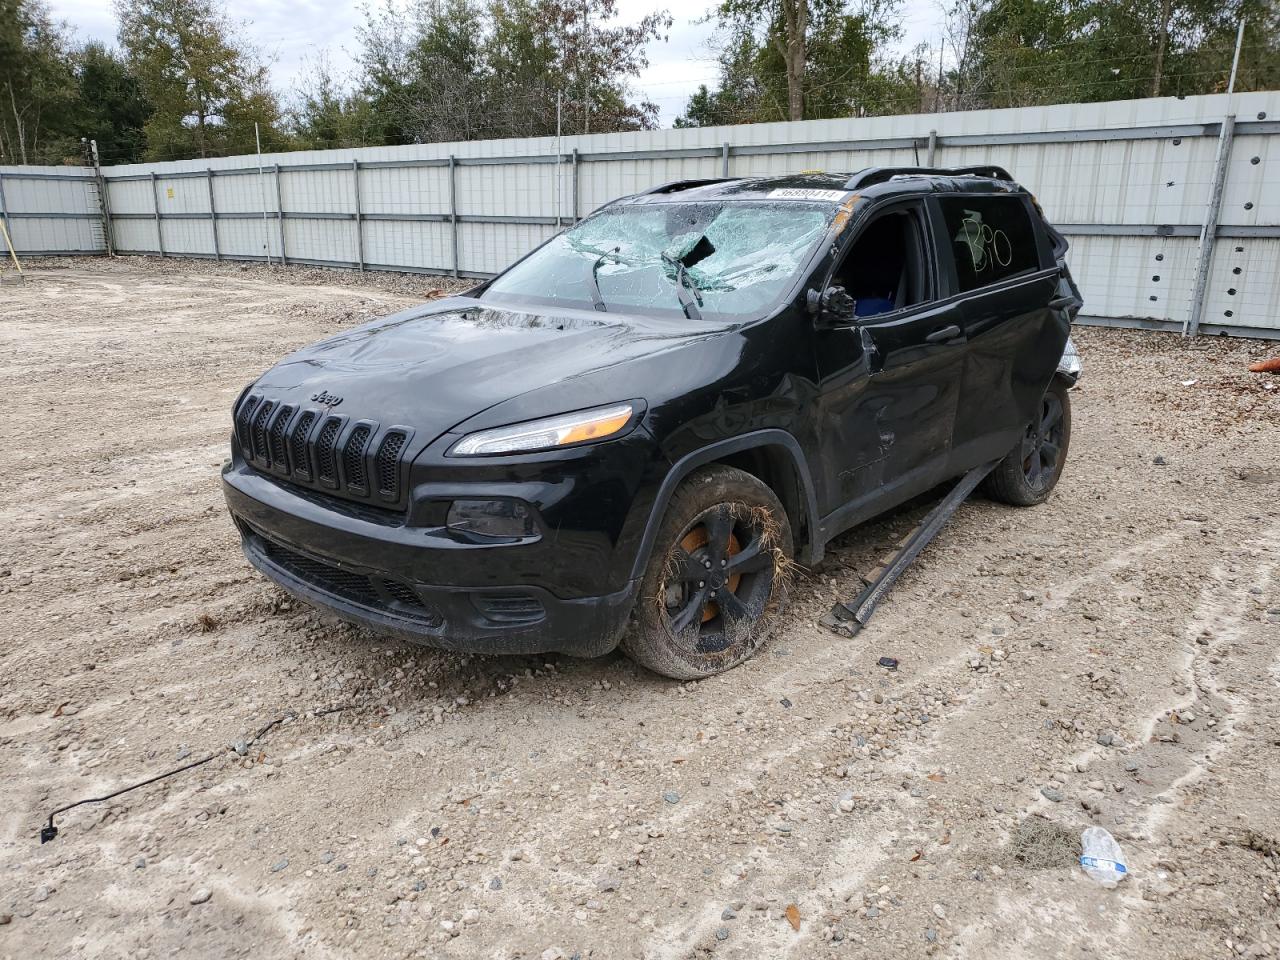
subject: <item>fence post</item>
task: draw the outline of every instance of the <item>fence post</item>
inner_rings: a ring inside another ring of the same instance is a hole
[[[274,174],[275,190],[277,198],[277,218],[281,251],[280,249],[281,265],[286,267],[288,263],[285,246],[285,232],[283,212],[283,205],[281,187],[281,175],[280,166],[277,162],[274,166]]]
[[[155,224],[157,232],[157,240],[160,256],[165,257],[159,204],[158,183],[158,175],[153,171],[150,175],[152,186],[153,207]]]
[[[103,227],[104,240],[107,256],[114,256],[114,245],[112,233],[109,203],[107,195],[107,185],[100,166],[98,148],[96,140],[90,140],[89,145],[98,193],[99,209]]]
[[[937,149],[937,131],[934,129],[929,132],[927,148],[927,157],[926,166],[931,168],[935,166],[935,161]]]
[[[721,158],[722,177],[728,178],[729,174],[729,161],[730,145],[727,141],[722,144]]]
[[[571,198],[572,206],[571,210],[572,218],[572,222],[576,223],[579,218],[579,152],[577,146],[572,149],[571,162]]]
[[[3,181],[3,173],[0,171],[0,218],[3,218],[5,230],[12,241],[13,235],[12,225],[5,197]]]
[[[209,215],[215,259],[220,261],[221,257],[215,205],[213,179],[213,172],[211,168],[206,169],[206,179],[208,191]]]
[[[1215,166],[1210,194],[1200,235],[1195,279],[1187,318],[1184,319],[1183,336],[1197,336],[1204,309],[1214,242],[1220,214],[1226,176],[1234,133],[1235,115],[1229,115],[1223,118],[1215,159]]]
[[[450,218],[452,238],[452,274],[454,278],[458,278],[460,274],[459,269],[459,244],[456,194],[456,157],[450,154],[448,167],[449,173],[449,186]]]
[[[359,164],[358,159],[353,159],[352,163],[354,198],[354,209],[358,264],[359,271],[363,273],[365,268],[360,187]]]

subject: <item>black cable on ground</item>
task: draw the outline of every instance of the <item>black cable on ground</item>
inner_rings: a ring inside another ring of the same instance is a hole
[[[228,746],[223,750],[212,753],[205,757],[102,796],[83,799],[57,808],[50,813],[47,824],[40,830],[40,840],[42,844],[50,841],[58,835],[58,829],[54,824],[54,816],[83,805],[107,801],[125,793],[132,791],[205,764],[229,752],[238,752],[234,746]],[[288,720],[295,719],[300,715],[295,711],[289,711],[265,725],[245,743],[246,747],[254,744],[276,726]],[[349,704],[313,712],[310,716],[319,717],[350,709]]]

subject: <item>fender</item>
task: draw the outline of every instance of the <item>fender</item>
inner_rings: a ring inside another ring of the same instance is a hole
[[[754,448],[776,446],[786,449],[800,483],[801,503],[810,537],[799,559],[808,566],[813,566],[822,560],[824,544],[819,535],[817,504],[812,478],[800,445],[791,433],[776,428],[768,428],[717,441],[691,452],[675,462],[660,486],[644,530],[630,576],[636,580],[642,578],[667,507],[679,483],[695,469],[726,456]]]

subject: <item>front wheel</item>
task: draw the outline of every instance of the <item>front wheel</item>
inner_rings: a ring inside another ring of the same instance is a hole
[[[1060,378],[1055,377],[1043,396],[1038,414],[1028,426],[1020,442],[995,468],[984,482],[984,490],[993,500],[1017,506],[1030,506],[1045,502],[1062,474],[1069,447],[1071,430],[1071,411],[1068,385]]]
[[[722,672],[748,659],[770,634],[785,592],[792,555],[792,537],[787,515],[773,491],[754,476],[735,468],[714,465],[697,471],[681,484],[670,502],[645,572],[631,630],[622,641],[623,650],[637,662],[659,674],[682,680],[703,678]]]

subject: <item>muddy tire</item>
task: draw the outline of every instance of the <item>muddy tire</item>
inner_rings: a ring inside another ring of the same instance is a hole
[[[792,535],[786,512],[773,492],[756,478],[734,467],[712,466],[696,470],[677,489],[669,503],[646,569],[631,626],[622,643],[623,651],[655,673],[682,680],[705,678],[736,666],[754,654],[772,633],[787,589],[792,553]]]
[[[1048,498],[1061,476],[1069,449],[1071,426],[1069,388],[1061,378],[1055,377],[1044,395],[1036,419],[1029,425],[1019,443],[996,467],[983,482],[983,491],[990,499],[1016,506],[1030,506],[1042,503]]]

